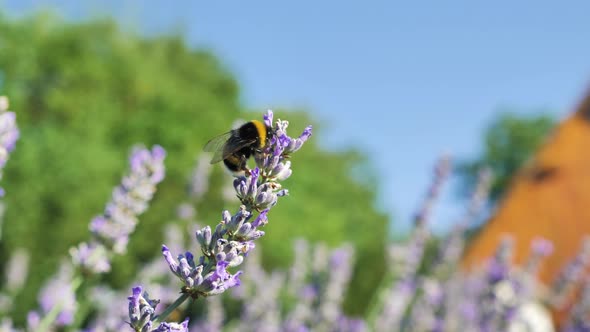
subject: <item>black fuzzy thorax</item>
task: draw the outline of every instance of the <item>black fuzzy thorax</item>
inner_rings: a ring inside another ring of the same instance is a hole
[[[242,145],[244,141],[252,142],[246,146],[228,155],[223,161],[226,167],[233,172],[239,172],[247,169],[246,164],[248,159],[260,145],[260,135],[256,127],[252,122],[248,122],[237,129],[232,130],[232,133],[225,147],[227,149],[231,149],[231,146]]]

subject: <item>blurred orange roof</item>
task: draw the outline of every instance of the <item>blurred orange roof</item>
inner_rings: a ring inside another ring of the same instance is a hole
[[[581,245],[583,236],[590,233],[590,93],[574,114],[561,123],[548,138],[546,142],[533,157],[519,172],[513,180],[509,191],[499,206],[495,214],[471,243],[463,260],[464,266],[474,266],[493,254],[503,235],[512,234],[515,239],[515,261],[521,263],[529,254],[531,241],[536,237],[543,237],[552,241],[554,245],[554,253],[544,261],[540,271],[540,278],[547,283],[552,282],[559,272],[577,253]]]

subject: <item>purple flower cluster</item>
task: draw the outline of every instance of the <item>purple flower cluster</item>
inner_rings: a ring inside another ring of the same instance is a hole
[[[431,271],[417,272],[414,278],[392,279],[391,286],[382,290],[382,296],[386,296],[382,304],[380,313],[374,318],[369,317],[369,322],[376,331],[455,331],[461,329],[472,331],[521,331],[517,326],[546,326],[550,319],[546,309],[542,308],[541,286],[536,278],[530,278],[530,273],[525,269],[526,265],[521,268],[514,265],[511,259],[512,255],[513,242],[512,238],[506,238],[500,244],[494,256],[482,267],[468,273],[455,269],[450,275],[442,276]],[[532,244],[531,256],[538,255],[534,251],[543,243],[544,254],[548,254],[547,243],[539,239]],[[551,331],[544,328],[530,330],[533,331]]]
[[[260,228],[268,223],[267,213],[277,202],[279,197],[287,195],[288,191],[282,188],[279,182],[288,178],[292,173],[290,161],[286,160],[290,154],[300,149],[303,144],[311,134],[311,127],[307,127],[299,138],[291,138],[287,134],[288,121],[277,120],[276,127],[272,127],[273,113],[269,110],[264,117],[265,124],[273,129],[268,143],[262,152],[255,155],[255,159],[258,167],[233,181],[236,193],[242,204],[236,213],[232,216],[228,210],[222,212],[222,220],[213,230],[208,226],[196,232],[196,239],[200,245],[202,254],[198,259],[189,251],[174,258],[167,246],[163,245],[162,252],[171,270],[183,283],[182,292],[194,298],[220,294],[226,290],[240,284],[239,276],[243,272],[230,273],[227,268],[236,267],[242,263],[245,257],[255,246],[254,242],[265,234]]]
[[[288,271],[278,270],[268,272],[261,266],[259,250],[251,253],[244,264],[245,278],[241,287],[233,289],[231,293],[235,299],[241,302],[241,315],[235,320],[236,324],[230,331],[265,331],[269,332],[328,331],[342,331],[359,332],[368,330],[364,320],[348,317],[342,309],[343,296],[348,288],[353,265],[353,248],[349,244],[330,250],[324,244],[310,245],[304,239],[297,239],[295,243],[295,262]],[[197,321],[193,331],[219,331],[219,318],[212,319],[209,314],[206,321]],[[215,314],[222,317],[226,316],[220,307]],[[231,323],[225,327],[232,327]]]
[[[170,323],[164,322],[159,324],[157,327],[153,328],[153,324],[152,320],[156,307],[160,300],[149,299],[147,292],[142,292],[142,287],[137,286],[132,289],[132,295],[128,297],[129,303],[129,317],[130,319],[129,324],[135,331],[142,332],[188,332],[188,319],[187,319],[181,323]]]
[[[199,264],[195,265],[194,256],[189,252],[178,256],[178,261],[175,260],[166,246],[163,246],[162,251],[172,272],[184,282],[183,292],[190,294],[194,298],[203,297],[219,294],[230,288],[240,284],[239,276],[241,273],[240,271],[232,275],[227,269],[231,262],[221,259],[216,261],[214,268],[204,269],[208,266],[204,263],[204,258],[199,260]],[[239,259],[237,251],[232,248],[230,254],[232,259]]]
[[[19,129],[16,124],[16,116],[14,112],[8,111],[9,105],[8,97],[0,96],[0,180],[2,176],[2,170],[5,166],[10,153],[14,150],[16,143],[20,135]],[[0,188],[0,196],[4,196],[4,189]]]
[[[536,278],[538,268],[544,258],[551,253],[552,247],[548,241],[539,238],[533,241],[530,257],[523,267],[515,267],[511,259],[513,242],[510,238],[505,239],[500,245],[495,255],[483,267],[467,273],[458,269],[457,264],[464,247],[465,231],[484,205],[491,178],[488,171],[481,171],[479,181],[465,214],[451,234],[439,241],[430,255],[425,254],[432,239],[426,228],[431,209],[449,168],[448,159],[443,158],[435,168],[433,182],[422,206],[416,216],[415,228],[408,242],[391,245],[390,273],[384,280],[368,318],[368,322],[375,331],[454,331],[458,330],[481,331],[502,331],[515,329],[519,326],[541,326],[543,322],[551,321],[538,303],[543,300],[539,297],[540,286]],[[532,311],[541,314],[531,316]]]
[[[274,133],[270,139],[270,143],[265,149],[264,153],[255,156],[256,163],[260,170],[260,175],[265,183],[267,182],[274,183],[287,179],[292,173],[291,167],[291,162],[287,160],[291,154],[299,150],[305,142],[312,134],[312,126],[307,126],[298,138],[292,138],[287,135],[288,121],[283,121],[279,119],[273,129]],[[264,122],[267,127],[272,127],[273,113],[269,110],[264,116]],[[235,189],[239,183],[234,182]]]
[[[88,296],[93,299],[95,310],[94,318],[88,325],[90,329],[86,332],[123,331],[128,329],[128,324],[124,323],[129,321],[128,312],[125,310],[129,304],[126,296],[106,285],[98,285],[91,289]],[[158,309],[165,307],[175,301],[178,297],[178,291],[174,288],[177,283],[176,277],[170,273],[168,266],[162,263],[161,258],[158,257],[143,266],[137,273],[137,279],[125,289],[132,289],[138,284],[142,285],[142,289],[149,289],[151,298],[156,298],[160,300]],[[165,242],[173,243],[175,250],[192,245],[196,245],[196,240],[189,241],[193,243],[185,243],[184,230],[176,224],[169,224],[165,226],[164,234]],[[157,310],[155,314],[160,314]]]
[[[88,243],[82,243],[78,246],[70,250],[74,264],[93,273],[102,273],[110,270],[110,253],[119,254],[125,253],[130,234],[134,231],[138,221],[137,216],[144,212],[155,193],[157,184],[164,179],[164,166],[163,162],[166,154],[163,148],[156,145],[150,150],[138,147],[133,150],[129,159],[130,171],[122,180],[121,184],[113,190],[112,199],[107,205],[103,214],[95,217],[90,224],[90,230],[94,238]]]

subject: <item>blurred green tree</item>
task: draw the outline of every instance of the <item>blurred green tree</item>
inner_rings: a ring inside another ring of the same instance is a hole
[[[21,323],[27,311],[36,306],[36,295],[43,281],[53,274],[60,259],[67,258],[68,248],[89,238],[88,224],[93,216],[100,213],[125,169],[127,153],[135,143],[160,144],[167,150],[167,175],[150,209],[140,217],[141,222],[131,240],[128,255],[116,259],[112,273],[105,277],[116,287],[127,286],[141,265],[160,253],[163,223],[174,222],[177,204],[186,198],[185,190],[194,161],[207,139],[228,130],[233,121],[240,118],[260,117],[260,113],[246,113],[239,101],[239,88],[234,78],[211,53],[188,47],[181,35],[142,37],[123,31],[112,20],[98,20],[82,23],[67,23],[46,14],[21,19],[11,19],[0,15],[0,93],[11,97],[11,109],[16,111],[22,136],[7,166],[3,183],[6,193],[7,212],[0,252],[0,262],[4,262],[14,247],[25,247],[32,253],[33,265],[13,316]],[[371,171],[358,151],[330,152],[318,147],[318,126],[314,123],[314,136],[293,160],[294,176],[287,182],[291,195],[272,211],[262,244],[266,267],[287,266],[292,255],[292,240],[299,236],[333,245],[345,241],[353,242],[357,249],[357,263],[348,308],[352,314],[362,312],[383,272],[388,217],[375,207],[376,181],[369,176],[358,179],[353,171],[361,167],[369,175]],[[197,208],[200,219],[213,225],[218,222],[224,205],[220,188],[225,180],[220,166],[216,166],[211,179],[211,190]],[[279,113],[275,115],[292,120],[293,134],[312,121],[305,112]]]
[[[556,124],[555,119],[547,114],[521,115],[513,113],[502,113],[492,121],[483,134],[483,146],[482,153],[474,159],[459,162],[455,170],[461,182],[461,195],[466,196],[474,187],[480,170],[487,167],[492,171],[493,177],[489,199],[490,203],[496,203],[506,191],[513,175],[532,155],[540,146],[549,132]]]

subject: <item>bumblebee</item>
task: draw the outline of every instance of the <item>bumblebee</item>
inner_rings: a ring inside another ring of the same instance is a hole
[[[226,167],[233,173],[247,172],[249,171],[246,165],[248,158],[255,153],[260,153],[267,144],[268,140],[271,135],[271,129],[259,120],[252,120],[237,128],[213,138],[207,142],[203,149],[204,151],[214,153],[211,162],[213,164],[223,160]]]

